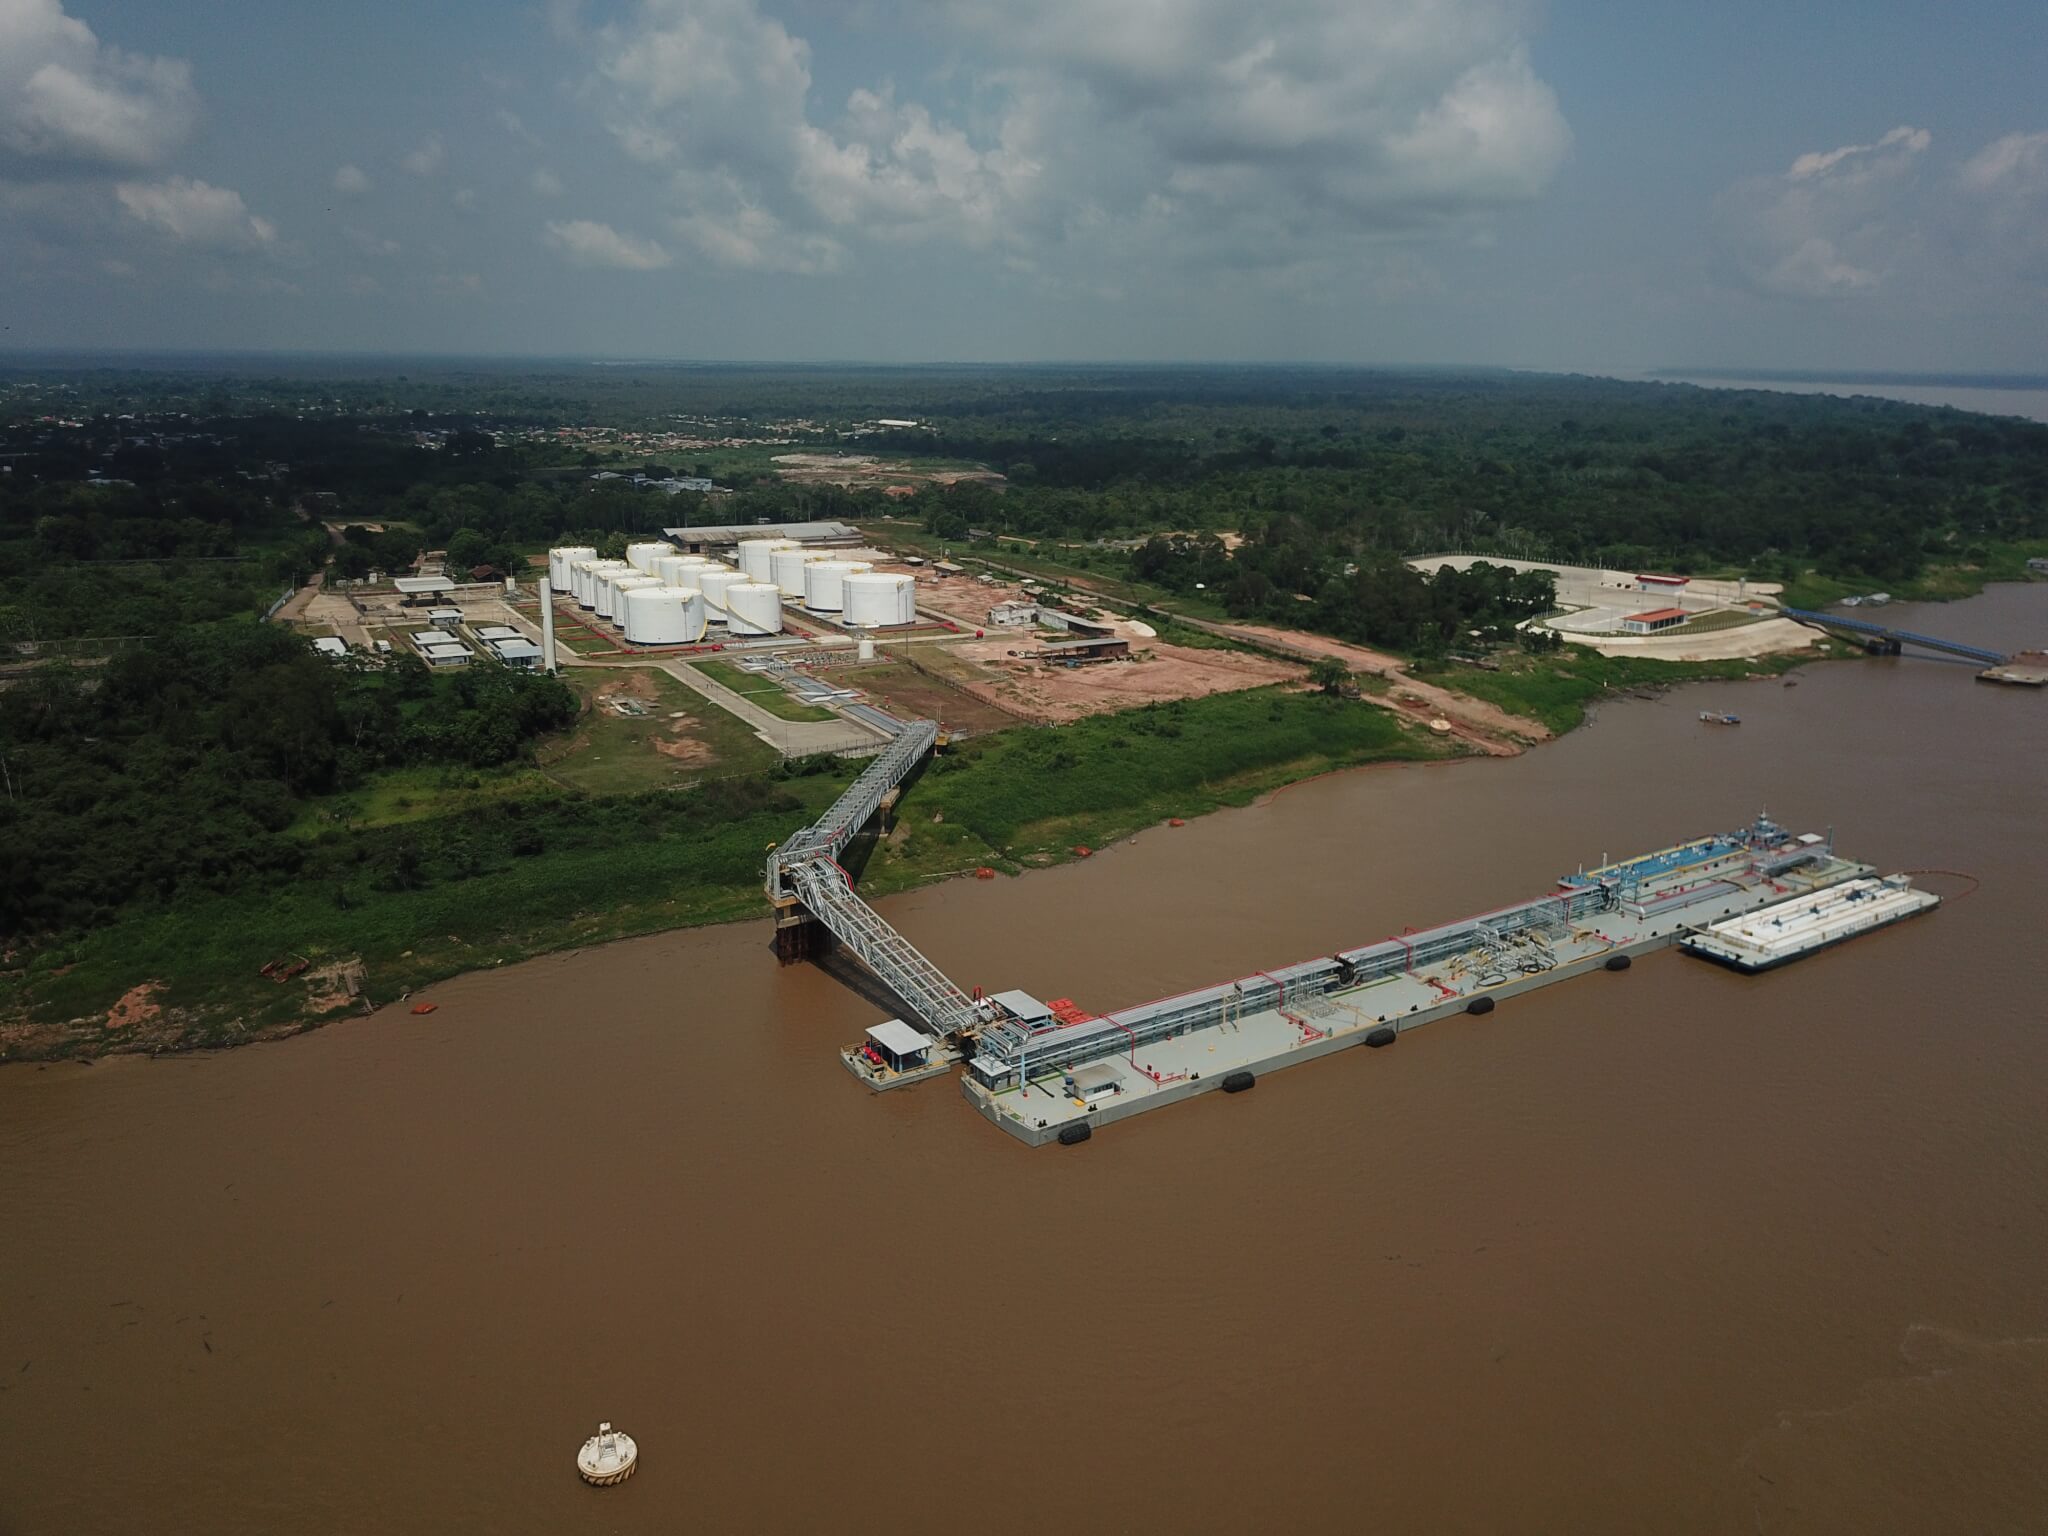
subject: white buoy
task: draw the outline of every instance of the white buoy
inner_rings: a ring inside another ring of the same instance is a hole
[[[614,1430],[609,1422],[601,1422],[598,1433],[584,1442],[577,1456],[578,1471],[585,1481],[596,1486],[608,1486],[623,1482],[634,1473],[637,1463],[637,1445],[630,1436]]]

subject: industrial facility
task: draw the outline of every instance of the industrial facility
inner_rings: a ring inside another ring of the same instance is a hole
[[[1016,990],[987,995],[954,982],[856,895],[839,855],[862,826],[893,804],[904,779],[939,742],[934,721],[912,721],[818,821],[791,836],[769,856],[764,884],[776,914],[776,950],[787,962],[834,941],[860,960],[903,1004],[907,1017],[878,1025],[840,1054],[849,1071],[877,1092],[921,1081],[964,1061],[961,1091],[980,1114],[1027,1145],[1086,1141],[1097,1127],[1217,1089],[1240,1093],[1269,1072],[1355,1045],[1384,1049],[1412,1029],[1457,1014],[1485,1014],[1522,992],[1588,973],[1626,971],[1636,957],[1681,943],[1746,970],[1778,964],[1934,906],[1937,897],[1836,855],[1829,834],[1792,834],[1762,814],[1747,827],[1565,876],[1546,894],[1467,919],[1390,937],[1098,1017],[1061,998],[1047,1004]]]

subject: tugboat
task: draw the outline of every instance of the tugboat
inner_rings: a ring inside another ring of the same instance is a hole
[[[1732,713],[1715,711],[1703,711],[1699,712],[1699,719],[1704,723],[1733,726],[1741,723],[1739,716]]]

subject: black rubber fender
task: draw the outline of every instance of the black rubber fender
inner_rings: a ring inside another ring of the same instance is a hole
[[[1630,969],[1632,962],[1632,957],[1625,953],[1620,953],[1609,956],[1604,963],[1604,968],[1611,972],[1621,972]]]
[[[1471,1015],[1483,1015],[1492,1012],[1496,1005],[1495,999],[1488,994],[1474,998],[1469,1002],[1465,1011]]]
[[[1237,1093],[1251,1089],[1256,1083],[1255,1074],[1249,1070],[1240,1069],[1231,1072],[1222,1079],[1222,1090],[1227,1093]]]
[[[1063,1126],[1057,1136],[1058,1142],[1064,1146],[1078,1145],[1089,1140],[1092,1135],[1092,1126],[1086,1121],[1076,1121]]]
[[[1397,1038],[1397,1030],[1392,1026],[1381,1026],[1373,1029],[1366,1034],[1364,1042],[1369,1048],[1380,1048],[1393,1044]]]

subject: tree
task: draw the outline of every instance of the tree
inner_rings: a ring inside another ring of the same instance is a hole
[[[1341,660],[1327,656],[1317,660],[1310,669],[1310,679],[1325,695],[1336,696],[1341,694],[1349,682],[1350,672]]]

